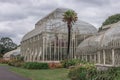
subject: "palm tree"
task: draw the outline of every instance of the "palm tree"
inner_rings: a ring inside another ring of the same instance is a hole
[[[68,31],[68,39],[67,52],[66,58],[69,59],[69,55],[70,47],[70,41],[71,37],[70,39],[71,35],[71,32],[72,24],[74,24],[77,20],[78,19],[77,14],[76,12],[72,10],[70,10],[66,11],[63,15],[63,22],[66,22],[67,23]]]

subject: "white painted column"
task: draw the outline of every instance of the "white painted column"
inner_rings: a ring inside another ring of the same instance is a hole
[[[45,40],[45,61],[47,61],[47,47],[48,49],[47,44],[47,37]]]
[[[71,48],[70,53],[71,53],[70,57],[72,60],[73,56],[73,40],[71,38],[71,45],[70,50]],[[71,35],[71,37],[72,37],[72,36]]]
[[[65,56],[62,56],[63,55],[65,54],[65,40],[63,38],[63,44],[62,48],[61,58],[63,61]]]
[[[85,55],[86,62],[88,60],[87,57],[87,55]]]
[[[66,54],[67,50],[66,52],[67,48],[66,50],[66,40],[64,40],[63,52],[62,54],[66,56],[63,56],[63,59],[65,59],[67,55]]]
[[[73,38],[73,43],[71,44],[73,44],[72,48],[73,46],[72,51],[73,49],[72,54],[72,59],[74,59],[74,46],[75,48],[74,44],[74,40]]]
[[[55,62],[56,54],[56,39],[54,42],[54,60]]]
[[[96,63],[96,53],[94,56],[94,63]]]
[[[77,59],[76,55],[75,57],[74,55],[74,59]]]
[[[78,45],[77,47],[77,37],[75,37],[75,49],[77,49]],[[76,50],[75,51],[76,54]]]
[[[88,55],[90,56],[90,61],[88,62],[92,62],[92,55]]]
[[[115,63],[115,56],[114,49],[112,49],[112,64],[114,67]]]
[[[43,54],[42,52],[43,56],[43,62],[44,60],[44,54],[45,50],[44,52],[45,49],[44,44],[45,46],[44,42],[45,40],[43,36],[43,52],[42,50]]]
[[[73,40],[72,39],[73,35],[71,30],[71,35],[70,46],[70,51],[69,58],[72,59],[73,50],[72,52],[73,49],[72,42]]]
[[[98,57],[98,63],[99,65],[101,61],[100,60],[100,53],[99,51],[97,55]]]
[[[37,62],[39,62],[39,58],[40,52],[40,48],[39,39],[37,42],[38,46],[37,51],[38,53],[37,58]]]
[[[34,41],[33,42],[33,49],[32,60],[34,63],[34,59],[35,55],[34,57],[35,53],[35,37],[33,37]],[[31,59],[30,58],[30,60],[31,60]]]
[[[58,41],[57,44],[58,42],[57,51],[57,56],[58,60],[57,58],[58,62],[60,60],[59,56],[60,58],[59,53],[60,49],[59,51],[60,48],[59,39],[58,37]]]
[[[82,55],[82,60],[81,58],[82,62],[84,59],[84,55]]]
[[[50,50],[50,62],[51,60],[51,55],[52,57],[51,52],[51,41],[49,46]]]
[[[105,64],[106,60],[105,62],[106,57],[105,54],[105,50],[103,50],[103,62],[104,66]]]
[[[74,55],[73,56],[76,60],[76,51],[75,53],[76,49],[75,40],[74,38]]]
[[[63,41],[61,37],[60,44],[60,60],[62,60],[62,51],[63,45],[62,47]]]

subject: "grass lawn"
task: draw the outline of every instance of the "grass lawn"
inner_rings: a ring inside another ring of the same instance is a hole
[[[33,80],[71,80],[67,78],[68,70],[66,69],[56,69],[50,70],[52,69],[40,70],[29,70],[20,68],[12,67],[11,66],[11,71],[13,71],[21,75],[32,79]]]
[[[13,67],[11,67],[11,71],[13,71],[21,75],[29,78],[33,80],[71,80],[67,78],[68,72],[70,72],[66,69],[55,69],[51,70],[53,69],[39,70],[31,70],[19,68]],[[115,80],[120,80],[120,75],[118,75]],[[120,72],[120,70],[117,71]]]
[[[51,69],[37,70],[30,70],[21,68],[11,67],[10,66],[10,70],[21,75],[31,79],[34,80],[71,80],[69,79],[68,78],[67,76],[69,71],[68,69]],[[120,75],[118,75],[115,80],[120,80]],[[5,64],[4,64],[0,64],[0,66],[9,66]],[[120,70],[119,70],[116,72],[120,73]]]
[[[7,66],[7,64],[1,64],[0,62],[0,66]]]

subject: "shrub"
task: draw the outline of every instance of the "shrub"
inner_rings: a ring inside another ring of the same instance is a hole
[[[65,60],[61,61],[61,65],[62,64],[64,68],[68,68],[68,67],[77,65],[83,63],[81,64],[85,64],[89,62],[82,61],[79,59],[72,59],[70,60]]]
[[[63,68],[62,64],[61,63],[57,63],[59,64],[56,64],[56,68]]]
[[[48,69],[49,68],[48,63],[44,63],[32,62],[27,62],[25,63],[24,63],[23,67],[27,69]]]
[[[73,80],[91,80],[95,77],[96,71],[97,71],[95,66],[92,64],[82,64],[78,65],[74,68],[71,69],[68,75],[70,79],[71,78]]]
[[[3,64],[8,64],[9,62],[9,60],[0,59],[0,63]]]
[[[104,21],[102,25],[104,26],[105,25],[113,24],[114,23],[118,23],[116,22],[120,21],[120,14],[115,14],[111,16],[110,16]]]
[[[24,57],[22,56],[17,56],[16,59],[17,60],[21,62],[24,62]]]
[[[95,65],[88,63],[86,64],[82,64],[78,65],[71,69],[70,70],[69,74],[68,75],[70,79],[71,77],[71,80],[119,80],[120,72],[119,73],[120,68],[114,68],[116,67],[112,68],[107,69],[109,70],[99,71],[101,70],[98,71],[95,66]]]
[[[61,63],[57,63],[51,62],[53,63],[49,63],[49,68],[52,69],[59,68],[63,68],[62,64]]]
[[[17,57],[10,60],[8,64],[8,65],[16,67],[22,67],[24,63],[24,59],[23,61],[24,57],[18,56]]]
[[[15,60],[10,60],[8,64],[8,65],[16,67],[22,67],[24,63],[25,62],[21,61],[14,59]]]
[[[52,62],[53,63],[49,63],[49,67],[50,69],[54,69],[56,67],[56,63]]]
[[[120,68],[118,67],[114,67],[112,68],[107,69],[109,70],[103,71],[98,71],[97,74],[96,78],[93,80],[119,80],[120,73],[119,72]]]

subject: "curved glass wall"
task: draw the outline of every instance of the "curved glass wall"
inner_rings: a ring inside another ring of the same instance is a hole
[[[105,31],[101,32],[103,31],[100,32],[96,35],[88,38],[81,43],[78,47],[77,54],[78,56],[82,56],[84,53],[84,56],[93,55],[94,55],[95,58],[97,55],[97,59],[96,63],[101,65],[112,66],[120,66],[120,22],[117,23],[109,25],[111,26],[111,27]],[[87,61],[87,56],[86,59]]]
[[[5,53],[3,57],[5,60],[9,60],[13,58],[17,58],[15,57],[20,56],[20,47],[18,47],[18,48],[9,52]]]
[[[51,13],[44,18],[37,22],[35,26],[35,29],[27,33],[23,38],[21,42],[21,52],[24,57],[25,55],[25,61],[58,61],[62,60],[66,57],[67,47],[67,29],[68,31],[66,23],[62,22],[63,13],[67,10],[65,9],[57,9]],[[93,26],[92,25],[87,23],[83,21],[78,20],[73,26],[72,29],[71,34],[70,51],[70,56],[68,56],[72,59],[75,58],[76,49],[79,44],[85,39],[90,36],[97,33],[97,29]]]

